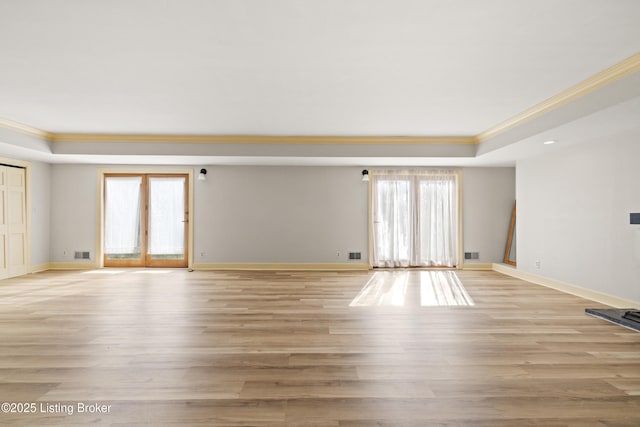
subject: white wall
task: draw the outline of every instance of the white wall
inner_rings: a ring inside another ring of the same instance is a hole
[[[582,144],[557,151],[546,156],[519,162],[517,166],[517,195],[518,205],[517,228],[518,269],[632,301],[640,301],[640,225],[629,225],[629,213],[640,212],[640,168],[637,163],[640,158],[639,135],[626,134],[595,144]],[[540,267],[536,268],[536,261],[540,261]]]
[[[507,238],[515,196],[515,168],[506,168],[463,168],[463,175],[462,199],[463,207],[463,235],[465,252],[479,252],[479,260],[464,260],[467,265],[475,262],[486,263],[499,263],[503,261]]]
[[[194,182],[194,263],[350,263],[346,256],[349,251],[362,252],[362,262],[367,263],[368,184],[361,182],[361,168],[350,167],[203,166],[208,170],[206,182]],[[55,262],[73,262],[73,250],[90,250],[95,261],[96,232],[97,174],[99,168],[115,168],[110,165],[51,165],[51,232],[50,261]],[[480,262],[500,262],[503,256],[514,193],[514,168],[464,168],[463,173],[463,218],[465,250],[480,252]]]

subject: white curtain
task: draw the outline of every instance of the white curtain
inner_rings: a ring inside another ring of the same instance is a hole
[[[373,223],[373,252],[374,266],[382,267],[407,266],[412,264],[414,225],[414,199],[412,195],[412,182],[410,176],[403,175],[372,177],[373,193],[372,192],[373,213],[372,217]]]
[[[141,191],[142,177],[106,177],[105,182],[105,253],[110,254],[139,254],[141,250],[140,210],[141,206]]]
[[[458,262],[458,175],[455,171],[425,170],[418,171],[370,170],[372,185],[372,210],[373,266],[380,267],[439,266],[454,267]]]

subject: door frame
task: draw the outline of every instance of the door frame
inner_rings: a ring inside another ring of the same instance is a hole
[[[418,172],[432,170],[446,170],[457,176],[457,202],[458,210],[457,227],[458,231],[457,248],[458,263],[454,268],[460,270],[464,268],[464,257],[463,202],[463,172],[461,168],[420,168],[416,169],[410,168],[410,172],[416,171]],[[368,235],[368,259],[369,269],[378,268],[373,265],[373,235],[374,231],[373,214],[373,181],[369,180],[367,183],[368,202],[367,203],[368,213],[368,223],[367,227]],[[387,171],[407,171],[407,170],[399,168],[384,169]],[[425,268],[442,268],[440,267],[422,267]],[[370,175],[373,169],[369,169]]]
[[[8,270],[0,275],[0,280],[7,278],[17,276],[48,268],[48,264],[39,265],[34,268],[32,264],[32,244],[31,240],[32,230],[32,224],[31,220],[32,214],[32,203],[31,199],[32,189],[32,166],[31,162],[5,157],[0,157],[0,163],[11,167],[15,167],[24,169],[25,177],[25,224],[26,228],[25,233],[25,263],[23,271],[20,271],[15,274],[9,274]]]
[[[183,175],[187,175],[188,185],[188,215],[185,252],[187,259],[187,268],[192,268],[193,264],[194,224],[193,225],[194,209],[194,169],[178,168],[168,168],[164,167],[154,168],[145,167],[139,168],[132,167],[130,168],[101,168],[97,170],[97,187],[99,190],[97,193],[97,212],[96,249],[98,268],[104,268],[104,195],[105,190],[104,185],[104,181],[105,175],[137,175],[141,174],[162,176]]]

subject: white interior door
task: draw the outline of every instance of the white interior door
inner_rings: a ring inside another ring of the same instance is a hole
[[[26,205],[26,187],[25,170],[21,168],[9,167],[7,171],[7,211],[8,233],[8,262],[9,276],[11,277],[27,273],[27,228]]]
[[[0,166],[0,278],[8,277],[8,234],[7,211],[7,187],[6,183],[7,171],[8,167]]]

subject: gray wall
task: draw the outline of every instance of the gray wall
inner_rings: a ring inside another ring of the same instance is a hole
[[[584,144],[559,150],[553,154],[517,163],[517,189],[518,211],[517,225],[518,269],[633,301],[640,301],[640,225],[629,225],[629,212],[640,212],[640,169],[637,164],[640,157],[639,135],[626,134],[598,144]],[[535,261],[541,262],[538,269]]]
[[[208,167],[207,182],[196,182],[195,224],[196,228],[194,261],[199,262],[228,263],[300,263],[335,263],[348,262],[347,251],[362,252],[363,262],[367,262],[368,185],[361,181],[361,168],[339,167]]]
[[[347,251],[360,251],[367,263],[368,185],[361,181],[361,168],[347,167],[206,166],[208,170],[206,182],[194,182],[194,263],[347,263]],[[51,262],[72,262],[74,250],[90,250],[94,255],[96,243],[96,181],[98,165],[51,165],[51,184],[51,235],[50,256]],[[501,262],[514,194],[514,168],[464,168],[463,173],[463,217],[465,250],[481,252],[480,262]]]
[[[51,262],[74,262],[73,255],[75,250],[90,251],[93,262],[95,260],[96,237],[97,219],[97,167],[93,165],[66,165],[54,164],[51,168],[51,234],[50,257]]]
[[[49,263],[50,259],[50,241],[51,229],[50,225],[51,213],[51,167],[48,163],[32,162],[31,167],[31,255],[31,262],[33,266],[40,266]]]
[[[465,252],[479,252],[479,260],[466,260],[465,263],[499,263],[503,261],[507,238],[515,196],[515,168],[463,168],[463,194],[462,202],[463,210],[463,235]]]

